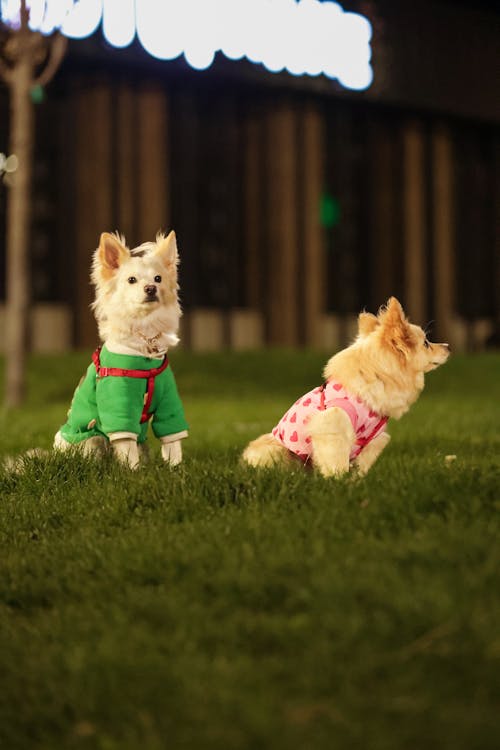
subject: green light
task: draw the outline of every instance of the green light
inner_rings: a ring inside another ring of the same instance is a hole
[[[340,205],[338,200],[331,195],[327,194],[323,194],[320,201],[320,221],[321,225],[327,228],[331,228],[337,226],[340,221]]]
[[[39,104],[43,101],[45,97],[45,93],[43,88],[40,84],[35,86],[30,89],[30,95],[31,99],[34,104]]]

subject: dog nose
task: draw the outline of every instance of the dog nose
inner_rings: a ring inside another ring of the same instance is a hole
[[[147,284],[149,285],[145,285],[144,290],[147,296],[151,297],[155,296],[157,292],[157,288],[156,286],[152,284]]]

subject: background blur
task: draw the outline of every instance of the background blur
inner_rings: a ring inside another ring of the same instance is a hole
[[[176,229],[181,256],[182,345],[195,350],[256,348],[264,345],[309,346],[335,350],[352,336],[357,312],[363,308],[374,311],[392,294],[398,296],[414,321],[426,325],[433,319],[432,338],[451,341],[453,348],[475,350],[498,343],[500,324],[500,249],[498,243],[500,179],[499,13],[494,2],[446,0],[342,2],[344,9],[364,14],[372,25],[373,84],[365,91],[350,91],[328,78],[274,74],[245,60],[236,63],[218,54],[212,66],[203,72],[192,69],[183,58],[162,62],[148,55],[137,40],[123,50],[110,47],[100,29],[84,40],[72,40],[61,68],[36,107],[36,134],[31,255],[33,274],[32,349],[43,352],[95,346],[97,335],[90,305],[89,264],[101,231],[120,230],[131,247],[153,238],[158,229]],[[0,184],[0,317],[5,296],[5,216],[8,187]],[[7,88],[0,86],[0,152],[8,152],[9,121]]]

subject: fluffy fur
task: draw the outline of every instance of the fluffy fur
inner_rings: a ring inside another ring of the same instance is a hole
[[[127,248],[123,237],[117,234],[103,233],[93,259],[91,278],[96,290],[93,306],[101,338],[110,351],[143,355],[162,354],[179,342],[177,335],[181,313],[178,297],[178,282],[177,277],[178,255],[175,232],[171,231],[168,237],[161,233],[157,234],[155,242],[147,242],[131,250]],[[145,292],[145,287],[150,285],[156,286],[156,296],[148,296]],[[160,276],[161,282],[155,281]],[[132,284],[129,279],[136,279]]]
[[[179,342],[177,335],[181,313],[178,297],[178,253],[175,233],[171,231],[166,237],[163,233],[157,234],[155,242],[147,242],[131,250],[126,245],[125,239],[119,234],[103,233],[93,257],[91,279],[95,287],[95,300],[92,306],[96,317],[100,336],[108,351],[118,354],[135,355],[152,358],[160,357]],[[109,436],[112,448],[118,459],[134,468],[138,465],[140,456],[135,436],[128,433],[117,433]],[[182,459],[181,439],[162,439],[162,456],[170,464],[178,464]],[[86,453],[108,450],[106,438],[92,437],[78,445]],[[71,447],[58,431],[54,444],[57,449],[64,450]]]
[[[384,417],[399,419],[417,399],[424,386],[424,375],[445,362],[450,354],[448,344],[428,342],[424,331],[418,326],[410,323],[397,299],[392,297],[378,315],[362,312],[358,318],[358,334],[353,344],[333,356],[327,363],[324,370],[325,381],[340,382],[352,397],[361,399],[372,411]],[[390,437],[384,430],[362,449],[353,463],[348,460],[356,438],[351,421],[343,409],[333,407],[315,413],[305,426],[312,445],[312,464],[324,477],[341,476],[353,469],[360,474],[365,474],[389,442]],[[275,464],[291,464],[298,459],[277,439],[269,432],[251,442],[243,452],[243,460],[253,466],[269,466]]]

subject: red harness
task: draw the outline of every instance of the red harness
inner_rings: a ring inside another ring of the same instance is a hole
[[[147,379],[147,388],[144,400],[144,405],[140,421],[141,424],[148,421],[151,416],[149,411],[153,397],[155,377],[165,370],[168,366],[169,362],[166,355],[163,361],[159,367],[146,370],[133,370],[121,368],[115,368],[101,367],[100,362],[100,355],[101,347],[98,347],[91,356],[96,369],[96,373],[98,378],[110,376],[117,376],[139,378],[143,378]]]

